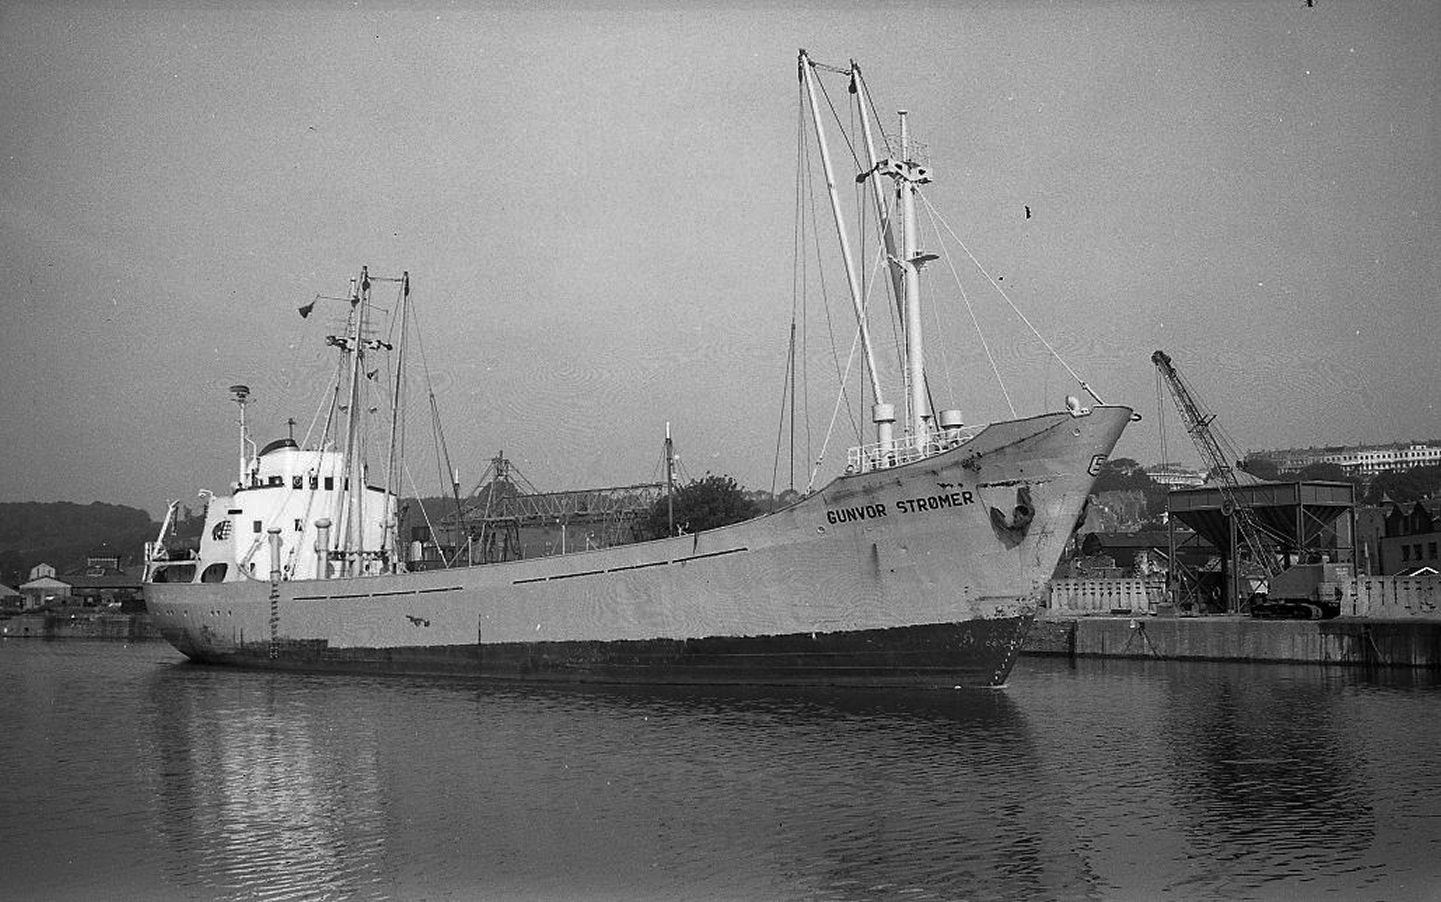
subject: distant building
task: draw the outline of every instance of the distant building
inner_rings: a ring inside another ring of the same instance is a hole
[[[123,570],[109,570],[99,574],[88,573],[66,577],[71,586],[70,602],[97,607],[119,607],[127,609],[142,609],[143,591],[143,567],[136,567]]]
[[[1144,468],[1144,472],[1157,484],[1169,487],[1194,487],[1204,485],[1206,473],[1198,470],[1193,470],[1174,463],[1161,463]]]
[[[1369,476],[1384,472],[1403,470],[1415,467],[1441,465],[1441,441],[1413,442],[1380,445],[1344,446],[1253,452],[1250,456],[1270,460],[1282,475],[1293,474],[1313,464],[1328,463],[1337,465],[1349,474]]]
[[[1356,507],[1356,526],[1355,539],[1357,559],[1357,573],[1363,575],[1383,575],[1382,563],[1380,549],[1382,540],[1386,534],[1386,519],[1390,508],[1390,504],[1378,506],[1370,505]]]
[[[85,566],[62,577],[70,584],[71,602],[91,606],[117,606],[139,608],[143,597],[143,567],[121,567],[122,556],[108,544],[102,544],[88,553]]]
[[[9,609],[17,608],[22,606],[24,597],[22,593],[11,587],[0,583],[0,608]]]
[[[54,568],[42,562],[31,569],[29,580],[17,587],[24,598],[22,608],[33,609],[67,599],[71,593],[71,583],[56,578]]]
[[[1409,506],[1392,503],[1385,520],[1384,534],[1379,541],[1380,572],[1384,575],[1412,575],[1441,566],[1441,522],[1441,506],[1418,501]]]
[[[121,554],[107,543],[103,543],[87,554],[86,571],[112,571],[121,569]]]

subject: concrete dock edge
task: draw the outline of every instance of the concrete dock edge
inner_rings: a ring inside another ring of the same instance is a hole
[[[1319,621],[1260,620],[1244,617],[1158,617],[1141,615],[1038,620],[1023,649],[1023,654],[1079,657],[1293,663],[1330,665],[1441,668],[1441,622],[1343,617]]]

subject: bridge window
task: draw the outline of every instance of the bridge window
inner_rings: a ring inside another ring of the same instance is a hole
[[[262,520],[253,520],[253,532],[257,534],[262,533]]]
[[[292,477],[292,485],[293,489],[302,489],[304,486],[304,477],[300,475],[296,475]]]
[[[224,581],[227,570],[227,564],[223,562],[211,563],[201,574],[201,582],[206,583],[219,583]]]

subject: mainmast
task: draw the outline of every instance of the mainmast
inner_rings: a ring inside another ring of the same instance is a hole
[[[892,174],[900,195],[903,219],[902,255],[899,261],[892,258],[891,265],[901,267],[904,273],[905,303],[906,370],[909,395],[909,431],[918,444],[924,441],[928,430],[929,415],[926,403],[923,346],[920,307],[919,267],[933,257],[920,254],[917,245],[915,198],[917,184],[929,181],[929,176],[924,168],[917,165],[911,158],[907,111],[901,109],[898,113],[900,118],[900,143],[901,161]]]
[[[908,111],[900,110],[900,161],[878,158],[870,117],[871,104],[859,67],[851,61],[851,89],[857,96],[861,123],[871,168],[859,178],[871,182],[903,327],[905,342],[904,378],[907,395],[906,428],[920,447],[928,432],[928,405],[926,399],[920,301],[919,267],[935,257],[919,253],[915,205],[916,186],[930,181],[928,170],[912,161],[908,124]],[[889,175],[894,181],[902,220],[902,239],[898,253],[891,218],[888,214],[877,174]]]

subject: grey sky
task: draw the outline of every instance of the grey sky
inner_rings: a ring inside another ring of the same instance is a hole
[[[308,421],[327,366],[319,327],[294,312],[318,292],[339,293],[356,270],[411,271],[452,453],[468,486],[501,447],[544,489],[625,483],[652,478],[664,423],[672,420],[689,473],[728,472],[750,487],[769,488],[790,309],[798,46],[825,62],[860,61],[883,112],[907,107],[938,178],[927,195],[1032,320],[1100,394],[1142,412],[1117,453],[1154,461],[1159,453],[1152,349],[1166,348],[1242,449],[1441,437],[1438,287],[1441,282],[1441,3],[1287,2],[822,4],[780,13],[767,4],[441,5],[424,12],[380,5],[265,4],[253,9],[0,4],[0,247],[8,277],[0,291],[0,419],[7,425],[0,500],[108,500],[152,509],[232,478],[234,412],[225,386],[249,382],[258,439],[284,434],[286,416]],[[959,404],[973,421],[1004,415],[967,336],[944,325],[931,345],[933,363],[944,348]],[[1044,362],[1033,378],[1009,385],[1022,413],[1057,407],[1074,388]],[[1181,433],[1171,432],[1172,457],[1196,459]],[[1006,365],[1039,358],[1001,341]],[[844,434],[827,453],[830,473],[844,464]],[[820,430],[833,398],[813,393]]]

